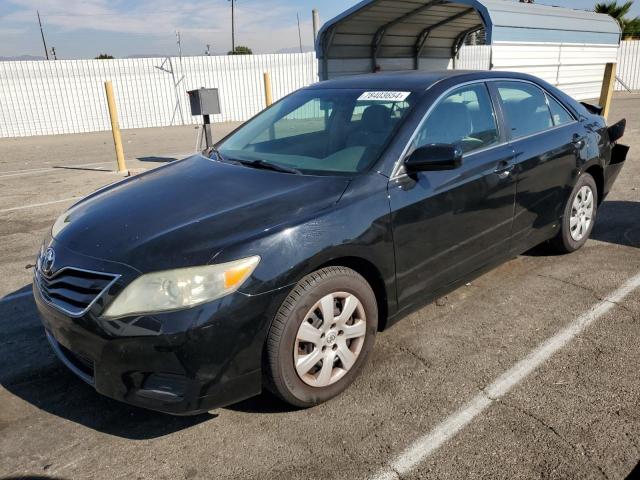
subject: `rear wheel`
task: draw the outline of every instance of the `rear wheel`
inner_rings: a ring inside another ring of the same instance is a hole
[[[361,371],[374,344],[378,318],[376,298],[370,286],[363,277],[354,271],[345,267],[327,267],[307,275],[294,288],[278,311],[269,332],[266,345],[266,385],[273,393],[294,406],[307,407],[321,403],[339,394],[349,386]]]
[[[595,222],[597,212],[598,198],[596,183],[592,176],[585,172],[578,180],[566,205],[562,221],[561,229],[557,236],[551,242],[554,248],[561,253],[569,253],[577,250],[583,246],[589,238]]]

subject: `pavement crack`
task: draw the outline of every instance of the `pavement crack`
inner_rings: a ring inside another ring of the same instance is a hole
[[[630,315],[634,322],[638,322],[640,320],[639,319],[636,315],[630,308],[623,304],[619,302],[608,299],[605,300],[610,303],[619,307],[625,311]]]
[[[559,278],[549,275],[542,274],[538,273],[537,276],[543,278],[554,280],[561,283],[575,287],[590,293],[594,298],[600,301],[606,300],[600,295],[594,290],[583,285],[564,279]]]
[[[595,462],[584,450],[579,448],[574,444],[558,432],[558,430],[550,424],[546,422],[541,418],[525,409],[514,403],[506,402],[501,398],[493,400],[508,408],[515,410],[532,419],[554,434],[560,441],[567,445],[577,454],[584,457],[593,467],[597,469],[600,474],[605,480],[609,480],[608,476],[602,467]]]
[[[416,353],[409,348],[401,344],[397,343],[391,340],[390,343],[401,351],[408,354],[416,359],[423,365],[425,369],[431,368],[431,363],[426,359],[420,355]]]
[[[590,293],[595,299],[613,304],[621,308],[627,312],[631,316],[634,321],[640,321],[636,314],[628,307],[620,302],[614,301],[608,298],[603,297],[594,290],[583,285],[564,279],[559,278],[549,275],[542,274],[538,273],[537,276],[543,278],[554,280],[565,284],[570,285],[583,290]]]

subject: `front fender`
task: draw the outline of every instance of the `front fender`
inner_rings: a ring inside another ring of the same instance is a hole
[[[384,283],[388,300],[395,301],[395,267],[392,232],[390,225],[390,209],[386,191],[387,179],[375,172],[355,179],[340,200],[332,207],[305,221],[268,231],[260,238],[225,249],[218,258],[221,262],[228,258],[240,258],[258,254],[262,260],[251,277],[241,288],[241,292],[248,295],[261,295],[295,284],[306,275],[321,266],[336,262],[345,257],[362,259],[375,267]]]

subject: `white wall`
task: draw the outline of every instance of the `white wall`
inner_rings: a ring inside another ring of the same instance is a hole
[[[98,131],[110,129],[103,81],[112,80],[122,129],[202,123],[200,117],[191,116],[186,91],[202,87],[216,87],[220,90],[222,114],[215,116],[214,121],[244,121],[264,108],[263,72],[270,71],[274,101],[301,87],[317,82],[317,63],[314,52],[301,54],[193,57],[171,58],[176,80],[183,79],[176,89],[171,75],[156,68],[162,65],[164,59],[69,60],[22,62],[0,62],[0,137],[13,137]],[[176,91],[180,102],[177,110]]]
[[[499,43],[493,45],[492,50],[493,69],[523,72],[537,76],[554,85],[573,97],[580,100],[599,97],[604,73],[605,64],[609,62],[616,62],[618,50],[617,45],[587,45],[542,43],[535,44]]]

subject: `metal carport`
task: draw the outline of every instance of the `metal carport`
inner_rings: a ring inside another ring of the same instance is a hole
[[[455,59],[467,36],[475,31],[484,29],[487,44],[491,45],[491,61],[487,68],[518,70],[536,74],[562,87],[562,65],[573,65],[576,75],[589,75],[577,82],[578,96],[590,95],[596,90],[594,77],[601,81],[604,64],[615,60],[621,32],[617,22],[607,15],[584,11],[504,0],[364,0],[326,23],[319,32],[316,46],[321,79],[379,71],[418,70],[432,70],[455,68]]]

